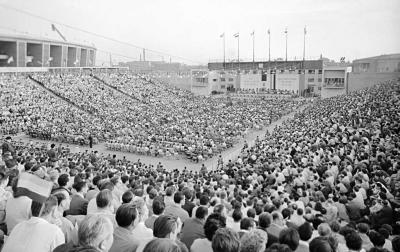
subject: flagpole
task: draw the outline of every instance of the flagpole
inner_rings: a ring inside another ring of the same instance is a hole
[[[303,63],[305,60],[305,43],[306,31],[306,27],[304,27],[304,34],[303,49]]]
[[[239,42],[240,44],[239,39],[240,41],[239,37],[240,37],[239,33],[237,33],[233,36],[237,37],[238,41],[238,68],[240,71],[240,50],[239,47],[240,49],[239,44],[240,46]]]
[[[225,71],[225,60],[226,62],[225,55],[225,33],[223,36],[223,67]]]
[[[268,48],[269,52],[269,63],[271,60],[271,53],[270,48],[271,42],[270,29],[268,29],[269,43],[269,50]]]
[[[255,43],[254,45],[255,40],[255,36],[254,29],[252,35],[253,39],[252,37],[253,41],[253,66],[254,68],[255,56],[255,48],[254,47]]]
[[[285,30],[286,42],[286,57],[285,58],[287,63],[287,47],[288,39],[288,35],[287,26]]]

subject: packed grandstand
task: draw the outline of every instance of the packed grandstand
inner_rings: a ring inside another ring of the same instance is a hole
[[[108,73],[98,72],[62,72],[0,75],[0,106],[6,111],[0,115],[2,154],[0,177],[0,223],[3,251],[108,251],[113,252],[152,251],[231,252],[294,251],[299,252],[400,251],[400,154],[399,145],[400,123],[400,84],[398,80],[384,82],[369,88],[326,99],[307,99],[291,96],[271,96],[267,99],[247,99],[231,100],[225,97],[196,96],[153,77],[126,71]],[[166,158],[189,159],[199,163],[199,169],[165,169],[162,163],[152,164],[120,158],[127,153]],[[231,160],[224,160],[220,153],[238,144],[249,132],[263,130],[265,134],[256,138],[253,145],[245,142],[238,157]],[[74,152],[72,146],[104,144],[115,156],[94,151]],[[217,169],[200,168],[201,161],[218,156]],[[294,114],[271,130],[264,130],[267,126],[290,113]],[[21,134],[31,141],[21,140]]]

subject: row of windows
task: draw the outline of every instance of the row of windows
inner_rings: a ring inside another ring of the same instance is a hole
[[[314,82],[314,78],[308,78],[308,82]],[[318,82],[322,82],[322,78],[318,78]]]
[[[220,78],[221,83],[222,82],[225,82],[226,80],[226,78]],[[232,78],[228,78],[229,83],[230,82],[233,82],[235,80]],[[217,80],[218,79],[213,79],[213,82],[216,82]]]
[[[315,70],[308,70],[308,74],[315,74]],[[318,74],[322,74],[322,70],[320,68],[318,71]]]

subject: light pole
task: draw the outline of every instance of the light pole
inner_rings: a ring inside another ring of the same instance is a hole
[[[286,55],[285,59],[287,63],[287,51],[288,37],[288,31],[286,26],[285,30],[286,44]]]

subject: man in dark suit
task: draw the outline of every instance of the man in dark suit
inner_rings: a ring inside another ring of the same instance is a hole
[[[157,218],[164,213],[165,208],[165,204],[162,199],[154,199],[153,202],[152,207],[153,213],[145,222],[145,226],[148,228],[153,229],[154,227],[154,223]]]
[[[267,227],[268,229],[272,222],[272,217],[270,213],[266,212],[264,213],[262,213],[259,217],[259,226],[258,228],[266,232],[268,236],[268,241],[266,246],[267,248],[273,244],[278,242],[278,238],[267,231]]]
[[[76,193],[72,196],[70,204],[70,209],[66,211],[66,215],[85,215],[87,214],[88,200],[85,199],[85,195],[88,190],[88,187],[85,181],[79,181],[74,184],[73,187],[76,191]]]
[[[192,245],[195,239],[201,239],[205,238],[204,230],[204,226],[205,220],[208,214],[208,210],[207,207],[203,206],[199,206],[196,211],[195,213],[195,217],[188,219],[184,222],[183,227],[181,233],[181,239],[180,239],[189,249]]]

